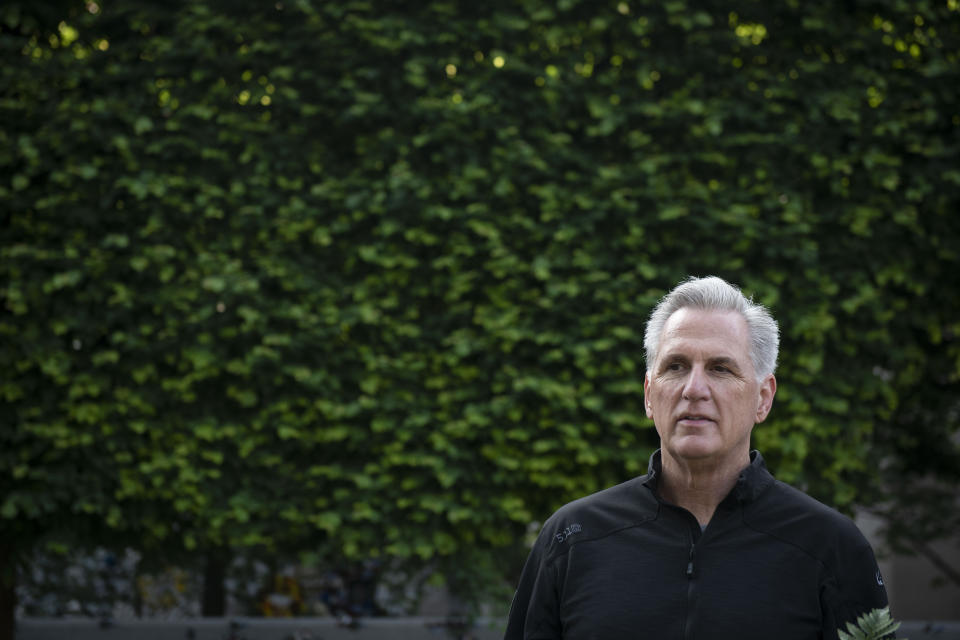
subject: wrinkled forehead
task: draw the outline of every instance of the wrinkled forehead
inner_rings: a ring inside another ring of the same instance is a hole
[[[670,316],[664,326],[658,351],[658,358],[662,358],[672,353],[683,352],[689,357],[694,355],[707,358],[722,358],[738,360],[750,358],[750,348],[749,331],[745,320],[742,315],[734,311],[705,310],[690,308],[682,308]]]

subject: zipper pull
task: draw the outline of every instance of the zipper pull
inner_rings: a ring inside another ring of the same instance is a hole
[[[694,570],[693,558],[694,552],[694,546],[691,546],[689,554],[688,564],[686,570],[686,574],[688,578],[692,578]]]

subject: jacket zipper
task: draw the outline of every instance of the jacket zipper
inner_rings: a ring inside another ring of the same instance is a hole
[[[695,583],[694,579],[695,565],[694,567],[696,541],[695,543],[692,531],[690,534],[690,547],[688,557],[688,561],[685,573],[688,580],[687,587],[687,592],[686,613],[683,626],[683,639],[690,640],[693,636],[693,608],[695,596]]]

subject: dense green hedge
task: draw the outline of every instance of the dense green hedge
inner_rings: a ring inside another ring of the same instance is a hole
[[[745,3],[615,2],[242,2],[207,0],[163,4],[126,2],[7,3],[0,11],[0,203],[0,345],[2,538],[23,549],[39,535],[101,527],[151,543],[171,540],[197,550],[220,545],[334,549],[353,557],[377,553],[426,559],[507,547],[564,500],[641,473],[657,438],[642,409],[644,318],[660,295],[687,274],[717,274],[736,282],[772,308],[784,331],[777,403],[755,439],[778,475],[841,507],[876,499],[876,466],[895,449],[916,452],[955,433],[958,383],[958,254],[960,15],[956,2]],[[957,451],[941,445],[946,470]]]

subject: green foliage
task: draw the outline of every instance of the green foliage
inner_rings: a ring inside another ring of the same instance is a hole
[[[423,562],[469,554],[492,558],[562,502],[642,472],[657,439],[642,406],[642,322],[658,297],[685,275],[714,273],[736,282],[772,308],[784,331],[779,390],[772,418],[757,430],[756,441],[779,476],[842,508],[881,497],[874,462],[906,450],[905,470],[922,468],[921,451],[937,450],[938,469],[955,469],[960,352],[958,313],[958,104],[960,24],[954,2],[885,6],[747,3],[734,14],[721,3],[649,2],[496,2],[467,7],[448,3],[188,2],[7,4],[0,11],[0,212],[0,413],[0,534],[25,548],[44,532],[117,537],[193,552],[220,547],[306,548],[353,557],[382,554]]]
[[[883,640],[892,636],[901,624],[890,617],[889,607],[881,609],[875,609],[858,617],[856,623],[848,622],[846,626],[846,631],[838,629],[839,640]]]

